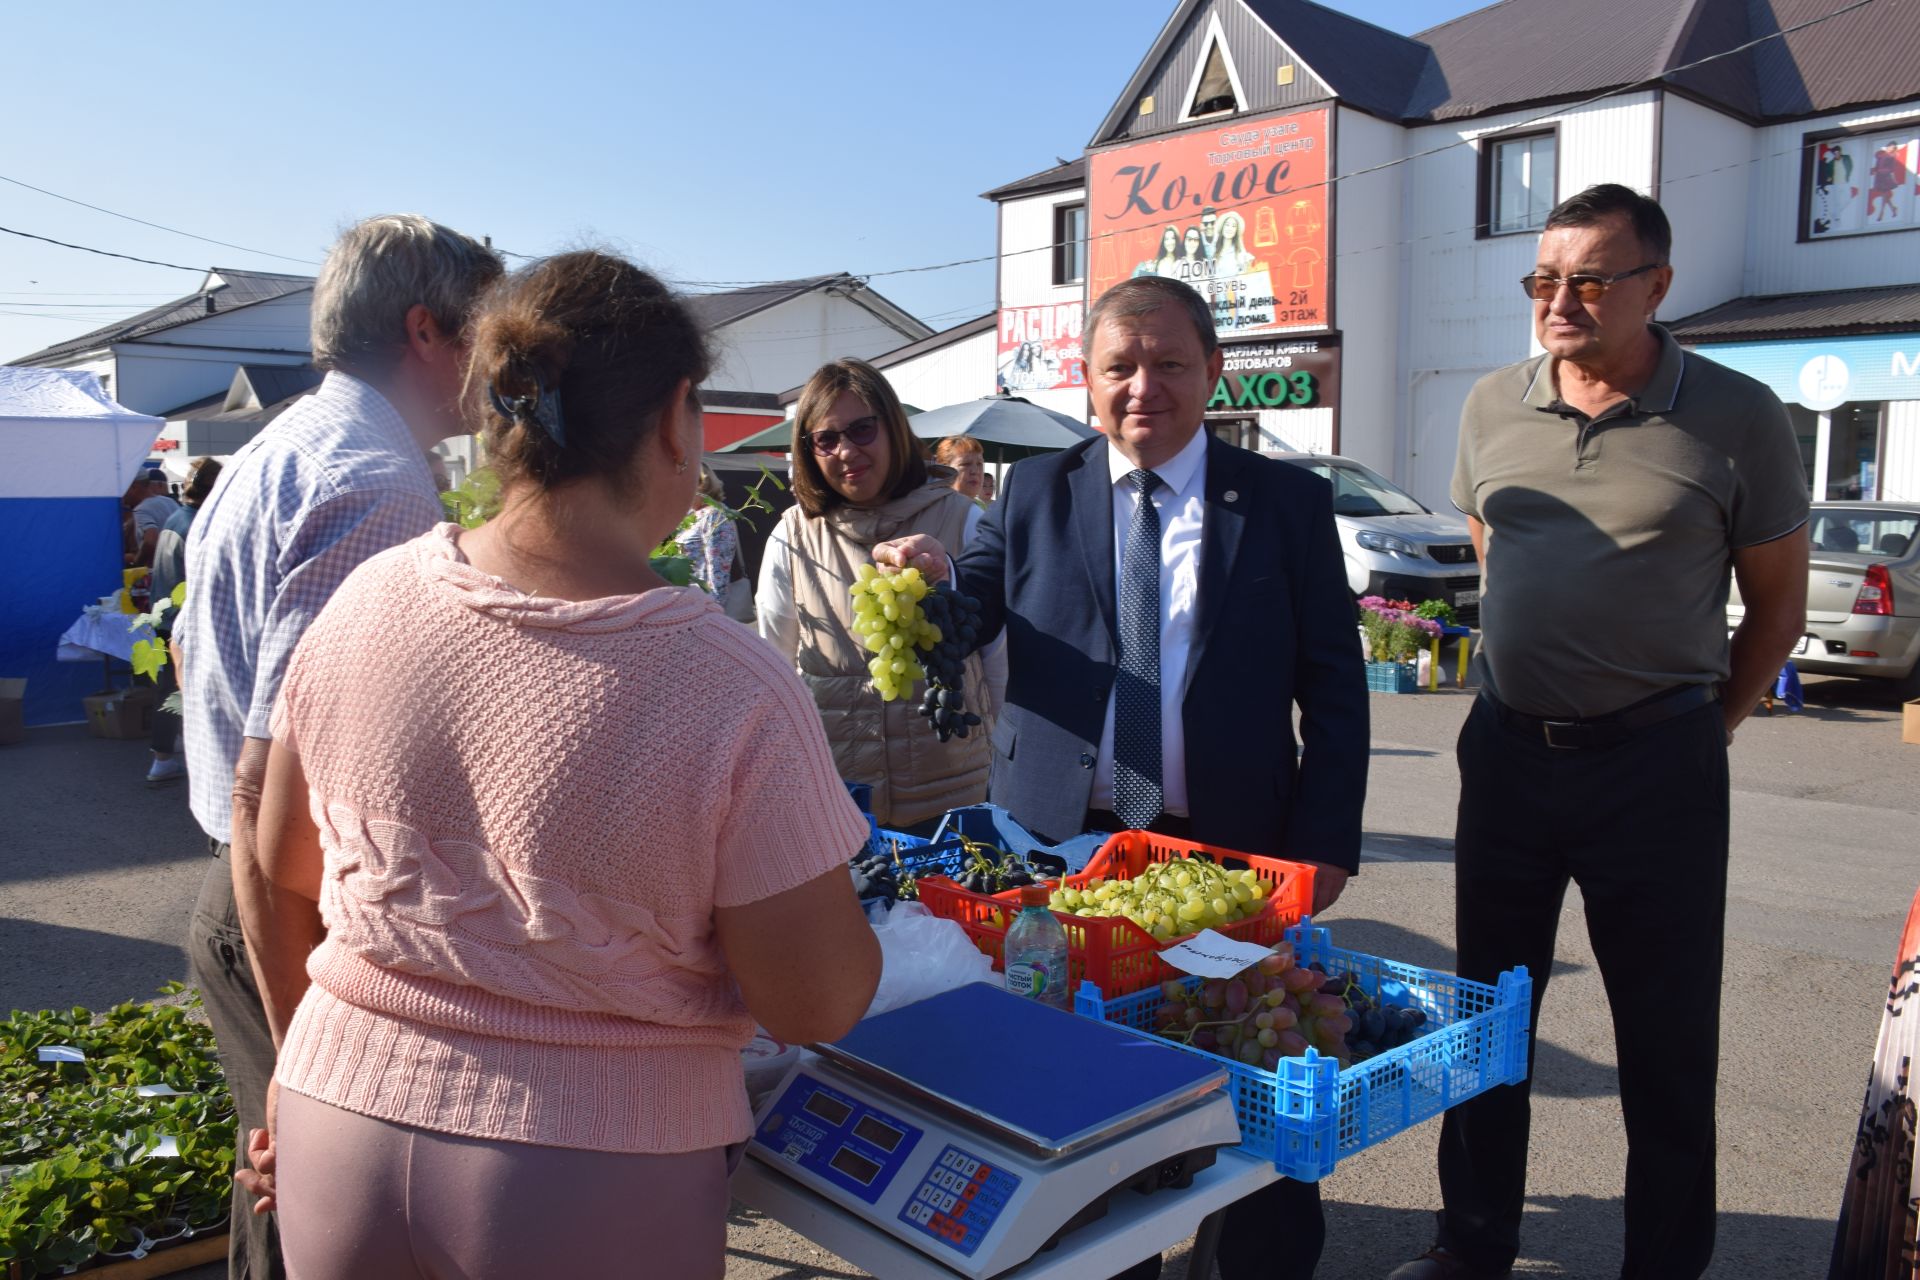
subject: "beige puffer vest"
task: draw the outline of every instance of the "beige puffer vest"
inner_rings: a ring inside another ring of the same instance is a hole
[[[850,586],[876,543],[917,533],[930,535],[956,555],[962,547],[970,500],[936,481],[878,508],[837,507],[818,518],[791,507],[782,517],[792,554],[792,579],[799,639],[795,658],[797,670],[814,695],[841,777],[873,787],[873,812],[882,825],[903,826],[985,799],[991,752],[985,723],[943,745],[917,711],[925,686],[917,683],[913,695],[885,704],[870,684],[867,649],[852,633]],[[977,654],[965,661],[966,704],[977,711],[985,686]]]

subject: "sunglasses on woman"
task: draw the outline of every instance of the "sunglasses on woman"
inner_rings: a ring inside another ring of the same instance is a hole
[[[828,457],[836,451],[843,437],[859,448],[873,443],[881,426],[876,418],[864,418],[856,421],[843,430],[829,430],[804,434],[814,454]]]

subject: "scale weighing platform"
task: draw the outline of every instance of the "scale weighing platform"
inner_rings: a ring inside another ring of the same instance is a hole
[[[1272,1167],[1220,1149],[1241,1141],[1223,1071],[1196,1057],[1126,1030],[1052,1009],[981,982],[865,1020],[843,1039],[805,1055],[763,1105],[733,1188],[739,1197],[878,1276],[1037,1276],[1055,1271],[1042,1257],[1072,1266],[1057,1273],[1089,1275],[1096,1243],[1135,1262],[1191,1233],[1201,1216],[1274,1178]]]

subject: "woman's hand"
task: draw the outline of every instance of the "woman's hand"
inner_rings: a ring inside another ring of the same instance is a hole
[[[274,1137],[277,1126],[278,1077],[269,1083],[266,1108],[267,1128],[249,1130],[247,1156],[252,1168],[236,1172],[234,1176],[236,1182],[256,1198],[252,1211],[257,1215],[273,1212],[277,1207],[277,1194],[275,1176],[277,1154]]]
[[[873,549],[873,559],[879,565],[892,569],[917,568],[930,583],[935,585],[948,579],[948,552],[938,540],[928,535],[914,534],[906,537],[876,544]]]

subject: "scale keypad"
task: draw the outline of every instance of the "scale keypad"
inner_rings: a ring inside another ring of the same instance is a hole
[[[1015,1174],[993,1167],[949,1143],[943,1150],[899,1214],[899,1219],[937,1239],[964,1256],[972,1256],[1014,1194],[1022,1180]]]

